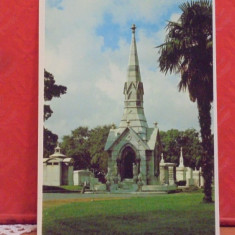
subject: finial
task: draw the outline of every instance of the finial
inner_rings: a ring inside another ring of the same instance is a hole
[[[132,30],[133,35],[135,32],[136,27],[134,23],[131,28]]]
[[[155,122],[154,124],[155,128],[157,127],[158,123],[159,122]]]
[[[130,121],[128,120],[126,122],[128,127],[130,125]]]
[[[115,124],[113,122],[112,127],[112,129],[115,129]]]
[[[59,142],[57,140],[57,146],[55,148],[55,153],[60,153],[60,149],[61,149],[59,145]]]

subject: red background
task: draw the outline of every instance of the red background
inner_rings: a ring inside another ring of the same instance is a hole
[[[37,154],[38,100],[38,0],[1,0],[0,3],[0,223],[36,223],[37,194]],[[218,127],[219,175],[220,216],[222,224],[235,225],[235,125],[232,124],[235,119],[235,82],[234,78],[235,70],[235,54],[234,56],[235,28],[234,18],[235,10],[235,0],[216,0],[216,38],[217,60],[217,67]]]
[[[217,102],[218,124],[218,131],[219,171],[219,186],[220,220],[222,225],[235,225],[235,124],[234,126],[235,118],[235,82],[234,78],[235,70],[235,16],[234,18],[235,10],[235,0],[216,0],[216,39],[217,61]]]
[[[36,222],[37,194],[37,148],[38,96],[38,1],[34,0],[1,0],[0,3],[0,223],[23,223]]]

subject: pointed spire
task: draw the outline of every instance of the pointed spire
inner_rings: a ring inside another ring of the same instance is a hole
[[[134,81],[141,81],[141,79],[139,65],[137,50],[136,44],[135,33],[136,27],[134,23],[131,28],[132,30],[132,40],[130,50],[129,62],[128,67],[128,77],[127,79],[129,82]]]
[[[132,32],[132,39],[130,49],[129,62],[128,64],[127,79],[124,86],[125,103],[124,112],[119,128],[123,129],[129,126],[141,136],[143,140],[146,140],[146,136],[148,125],[145,117],[143,103],[143,99],[144,91],[143,84],[141,80],[137,50],[135,35],[136,26],[133,24],[131,28]]]

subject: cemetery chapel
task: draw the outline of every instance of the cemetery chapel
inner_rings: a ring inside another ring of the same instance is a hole
[[[136,183],[138,179],[138,175],[142,180],[144,185],[154,185],[159,184],[159,165],[161,158],[161,145],[159,131],[156,122],[154,127],[149,129],[145,116],[143,102],[144,89],[141,77],[136,45],[135,32],[136,28],[134,24],[132,27],[132,37],[127,74],[127,78],[125,83],[123,92],[125,96],[124,107],[124,112],[119,127],[115,129],[113,126],[109,133],[107,141],[104,149],[109,153],[108,166],[108,175],[112,178],[118,177],[118,182],[132,181]]]

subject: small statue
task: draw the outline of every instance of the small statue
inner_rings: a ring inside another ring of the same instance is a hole
[[[163,152],[161,155],[161,159],[160,164],[161,164],[165,163],[163,155]]]
[[[85,181],[84,180],[83,186],[81,192],[83,194],[84,194],[87,186],[87,182]]]
[[[109,180],[110,180],[111,176],[111,171],[109,166],[108,169],[107,173],[105,177],[106,181]]]
[[[121,177],[119,173],[118,176],[118,182],[121,182]]]
[[[137,183],[138,187],[138,191],[141,192],[142,191],[142,187],[144,183],[143,182],[142,177],[142,173],[140,172],[138,176],[138,182]]]
[[[137,169],[138,171],[137,166],[134,162],[133,165],[133,180],[136,184],[137,183],[138,177],[138,172]]]
[[[110,191],[110,189],[111,183],[108,179],[106,182],[106,188],[109,193]]]

